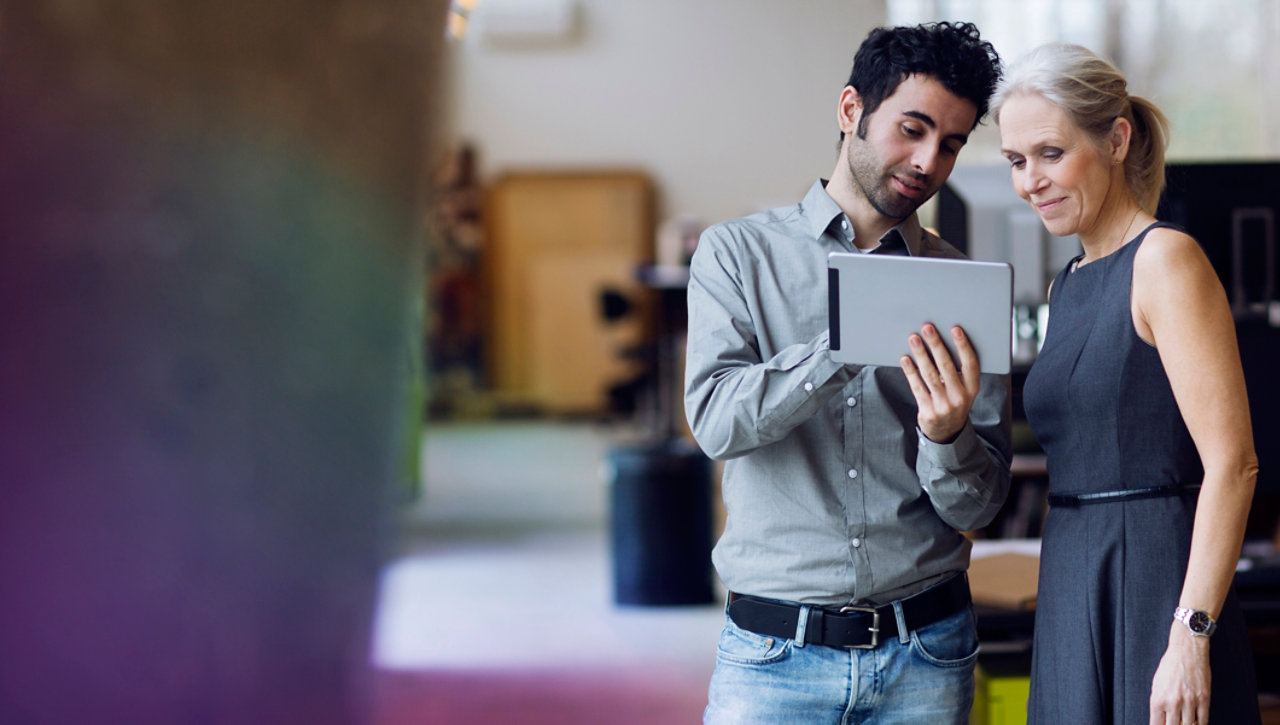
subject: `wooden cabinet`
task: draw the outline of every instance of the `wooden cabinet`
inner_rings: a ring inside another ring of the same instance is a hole
[[[504,175],[493,184],[486,199],[487,362],[490,383],[500,398],[554,413],[597,413],[607,409],[609,387],[637,376],[641,362],[623,355],[625,350],[645,344],[649,338],[649,291],[637,282],[636,269],[652,259],[654,228],[653,193],[649,178],[638,172],[597,173],[527,172]],[[629,314],[612,322],[603,319],[600,296],[607,289],[617,290],[638,306]]]

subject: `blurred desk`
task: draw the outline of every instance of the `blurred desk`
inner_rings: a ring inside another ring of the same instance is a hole
[[[981,592],[991,589],[993,583],[981,581],[982,573],[979,563],[988,558],[1009,555],[1020,555],[1039,558],[1041,540],[1034,538],[1017,539],[991,539],[974,541],[971,556],[972,562],[970,575],[971,585],[974,590],[975,610],[978,620],[979,639],[985,651],[998,651],[1023,650],[1029,653],[1034,613],[1035,579],[1034,572],[1008,585],[1022,590],[1014,599],[1027,599],[1031,605],[1023,607],[999,606],[986,599]]]

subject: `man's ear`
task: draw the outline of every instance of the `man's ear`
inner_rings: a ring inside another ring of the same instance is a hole
[[[853,86],[846,86],[840,96],[838,106],[838,125],[841,131],[847,135],[855,133],[862,115],[863,107],[861,97]]]

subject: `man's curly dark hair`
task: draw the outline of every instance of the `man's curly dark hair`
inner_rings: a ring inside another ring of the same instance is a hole
[[[857,131],[859,138],[865,138],[867,120],[909,75],[918,74],[935,78],[951,93],[974,103],[977,109],[974,126],[987,114],[990,99],[1001,76],[1001,60],[991,43],[982,40],[975,25],[968,23],[939,22],[912,26],[887,28],[881,27],[872,30],[857,51],[848,84],[858,91],[863,103],[863,112]]]

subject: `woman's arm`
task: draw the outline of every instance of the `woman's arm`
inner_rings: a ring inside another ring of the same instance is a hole
[[[1219,616],[1238,562],[1257,473],[1247,396],[1232,316],[1221,284],[1199,245],[1190,236],[1168,229],[1153,230],[1135,256],[1132,307],[1136,332],[1157,349],[1179,407],[1204,467],[1204,478],[1197,505],[1189,561],[1178,605]],[[1177,721],[1207,723],[1209,692],[1208,639],[1195,637],[1180,623],[1172,623],[1168,648],[1153,681],[1151,723]]]

